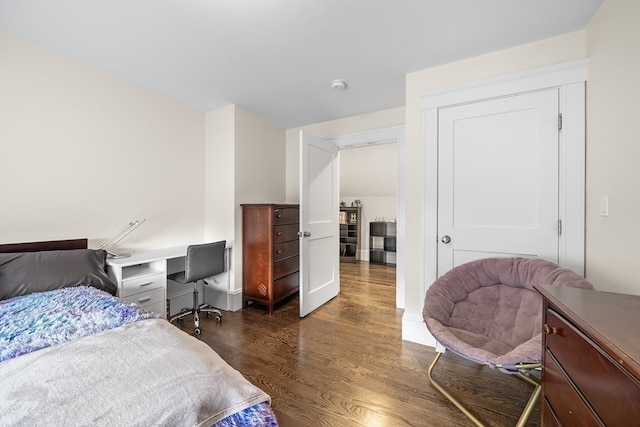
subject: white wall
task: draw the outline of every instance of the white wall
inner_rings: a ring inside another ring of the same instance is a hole
[[[586,249],[586,276],[598,289],[640,295],[640,2],[606,1],[587,28],[587,55],[589,59],[587,90],[587,140]],[[601,196],[609,196],[609,217],[600,217],[599,204]]]
[[[204,152],[205,132],[204,114],[6,34],[0,34],[0,242],[9,242],[88,237],[93,247],[123,228],[130,220],[148,218],[146,222],[123,242],[122,250],[168,246],[202,241],[204,236],[205,166]]]

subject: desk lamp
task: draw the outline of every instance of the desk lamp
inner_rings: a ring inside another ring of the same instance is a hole
[[[146,217],[142,220],[136,220],[130,223],[116,234],[101,244],[99,245],[98,249],[105,249],[107,253],[107,257],[114,259],[123,258],[131,256],[131,253],[126,253],[118,254],[109,250],[104,248],[111,246],[115,246],[139,226],[146,221]]]

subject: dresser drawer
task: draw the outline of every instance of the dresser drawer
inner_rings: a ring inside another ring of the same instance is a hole
[[[281,296],[295,292],[299,287],[299,274],[297,271],[296,273],[286,276],[274,281],[273,286],[273,295],[275,299]]]
[[[545,398],[543,398],[541,404],[541,427],[560,427],[561,425],[550,406],[548,400]]]
[[[124,280],[123,279],[121,287],[119,290],[119,296],[122,298],[142,292],[158,288],[164,288],[166,283],[166,277],[163,272],[157,274],[147,275]]]
[[[290,208],[275,208],[273,212],[273,217],[274,225],[293,224],[299,224],[299,209],[292,207]]]
[[[273,248],[273,257],[274,261],[279,261],[288,258],[292,256],[298,255],[299,251],[299,241],[297,240],[287,242],[283,243],[275,244]]]
[[[165,296],[165,292],[163,288],[157,288],[152,290],[144,291],[134,295],[130,295],[123,299],[129,302],[134,303],[139,306],[144,308],[147,306],[153,305],[157,303],[162,303],[166,306]]]
[[[284,260],[280,261],[274,263],[273,268],[273,279],[276,280],[284,276],[289,275],[298,271],[299,269],[299,256],[296,256],[288,258]]]
[[[543,373],[544,379],[544,398],[551,402],[550,407],[552,414],[560,421],[561,425],[586,427],[591,426],[603,426],[593,414],[569,381],[564,375],[551,354],[547,351]],[[549,423],[545,422],[545,425],[554,425],[553,423]]]
[[[619,408],[620,402],[640,402],[640,385],[633,379],[614,361],[607,356],[587,337],[561,316],[552,310],[548,310],[546,322],[553,332],[546,337],[547,347],[570,378],[606,425],[628,425],[628,419],[621,424],[621,412]],[[635,425],[640,425],[640,406],[636,406],[633,417]]]
[[[297,241],[298,239],[299,224],[292,224],[290,225],[285,225],[277,226],[273,227],[273,240],[274,244],[279,243],[295,240]]]

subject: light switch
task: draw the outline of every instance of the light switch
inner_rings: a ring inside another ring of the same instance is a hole
[[[600,216],[607,217],[609,216],[608,196],[604,196],[600,198]]]

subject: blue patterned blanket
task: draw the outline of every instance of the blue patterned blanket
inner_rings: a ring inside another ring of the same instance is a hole
[[[146,319],[159,318],[160,316],[114,297],[107,293],[92,287],[81,286],[60,289],[52,291],[36,293],[0,301],[0,363],[28,353]],[[268,402],[263,402],[233,414],[217,422],[211,427],[237,427],[254,426],[277,427],[276,418]]]
[[[93,287],[80,286],[60,289],[52,291],[35,293],[0,301],[0,362],[27,353],[141,320],[160,317],[158,315],[121,300]]]

